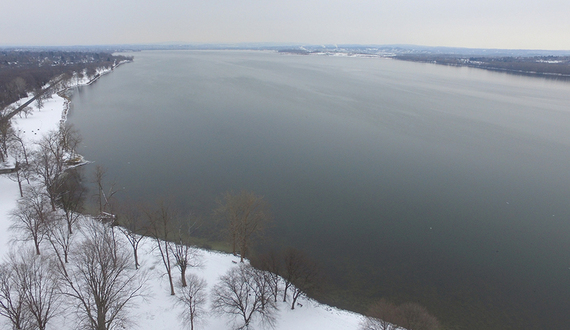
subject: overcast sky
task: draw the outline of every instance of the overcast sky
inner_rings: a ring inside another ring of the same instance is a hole
[[[2,0],[0,12],[0,45],[80,45],[154,43],[158,42],[219,43],[265,42],[319,44],[414,44],[419,45],[482,48],[553,49],[570,50],[570,0],[564,0],[322,0],[73,0]]]

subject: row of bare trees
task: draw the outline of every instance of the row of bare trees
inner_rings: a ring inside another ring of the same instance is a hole
[[[128,320],[127,312],[136,297],[141,295],[146,273],[132,269],[131,255],[125,247],[125,240],[119,240],[111,223],[106,224],[93,219],[80,220],[86,191],[79,170],[70,169],[76,156],[75,149],[81,140],[76,130],[69,126],[62,126],[59,130],[49,132],[31,146],[23,140],[23,132],[15,131],[9,126],[1,142],[5,142],[16,162],[15,172],[9,175],[19,184],[21,197],[15,209],[11,212],[14,249],[9,258],[0,265],[0,313],[14,329],[44,329],[54,316],[63,312],[74,312],[81,327],[99,330],[107,330],[126,326]]]
[[[272,296],[275,302],[281,294],[282,296],[282,301],[285,302],[290,298],[291,309],[295,308],[298,299],[301,297],[319,293],[323,288],[323,284],[324,276],[317,262],[312,259],[304,251],[294,248],[287,248],[284,252],[272,250],[251,260],[251,265],[268,273],[272,291]]]
[[[367,315],[360,325],[360,330],[437,330],[441,329],[440,323],[434,316],[430,314],[426,308],[416,303],[409,302],[399,305],[389,302],[383,298],[370,306]]]
[[[215,313],[234,316],[234,325],[236,329],[251,328],[254,323],[261,323],[265,327],[274,326],[278,300],[281,294],[284,302],[289,300],[291,309],[295,308],[300,297],[316,292],[322,282],[322,275],[316,263],[300,250],[291,248],[281,252],[273,252],[261,255],[252,262],[255,267],[251,266],[244,262],[228,271],[211,290],[211,311]],[[188,238],[198,221],[182,217],[165,202],[160,202],[153,210],[144,205],[119,212],[118,221],[132,249],[136,267],[138,267],[138,247],[142,238],[135,233],[143,233],[155,241],[154,245],[164,268],[164,272],[169,281],[170,292],[184,308],[183,320],[193,329],[196,321],[205,315],[207,298],[205,281],[193,274],[186,271],[190,268],[201,266],[201,261],[197,249],[191,247]],[[254,238],[261,235],[261,229],[265,227],[270,219],[267,205],[261,197],[249,192],[243,191],[237,194],[225,193],[214,213],[228,228],[228,236],[240,252],[247,251]],[[176,267],[180,274],[180,281],[174,281],[174,271]],[[244,255],[240,253],[243,262]]]
[[[31,145],[27,144],[23,136],[25,132],[13,129],[9,120],[6,126],[0,124],[0,154],[3,154],[4,160],[10,154],[13,158],[15,162],[15,169],[12,174],[12,179],[18,182],[21,197],[23,197],[22,181],[27,181],[28,183],[32,180],[37,182],[44,186],[48,193],[53,210],[64,192],[60,185],[66,183],[63,179],[64,171],[69,165],[73,165],[77,157],[75,150],[81,141],[81,138],[77,130],[71,125],[63,126],[58,130],[50,131],[39,140]]]
[[[0,314],[6,318],[14,329],[45,329],[50,320],[60,313],[66,312],[75,314],[80,325],[88,329],[107,330],[119,327],[125,327],[128,323],[128,309],[133,307],[134,299],[142,295],[146,276],[144,272],[132,269],[131,256],[121,240],[117,239],[112,226],[93,220],[85,220],[78,234],[73,235],[76,241],[73,245],[67,245],[68,249],[63,260],[60,248],[50,233],[48,237],[52,249],[48,249],[38,256],[36,249],[30,250],[23,245],[18,251],[11,253],[10,258],[0,265]],[[62,232],[68,233],[66,223],[59,227]]]
[[[282,253],[278,252],[271,252],[260,256],[252,261],[252,265],[242,263],[228,271],[225,275],[221,276],[218,282],[213,288],[211,294],[213,313],[230,315],[234,317],[234,329],[250,329],[254,323],[259,324],[264,328],[272,328],[276,323],[276,312],[279,306],[278,301],[282,294],[284,303],[290,298],[291,310],[298,304],[298,299],[310,293],[315,293],[321,286],[323,277],[316,262],[311,259],[303,252],[297,249],[289,248]]]
[[[13,329],[45,329],[49,321],[55,316],[59,309],[61,300],[59,295],[60,279],[53,270],[53,262],[48,258],[36,256],[33,251],[25,250],[18,254],[11,254],[8,260],[0,265],[0,315],[6,317]]]
[[[102,53],[78,52],[64,52],[60,51],[50,52],[18,51],[0,51],[0,108],[1,108],[25,96],[29,93],[39,89],[43,86],[59,77],[65,76],[69,77],[78,76],[78,72],[85,76],[92,77],[96,75],[98,70],[105,68],[110,69],[119,62],[132,60],[132,57]]]

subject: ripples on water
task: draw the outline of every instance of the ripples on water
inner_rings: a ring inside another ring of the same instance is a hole
[[[322,260],[327,269],[336,271],[332,279],[346,291],[343,300],[358,306],[379,295],[420,302],[446,321],[471,329],[520,327],[522,322],[528,328],[559,328],[570,323],[570,234],[568,197],[570,190],[570,84],[538,78],[522,77],[465,68],[455,68],[379,59],[281,55],[261,52],[180,52],[137,52],[134,61],[74,95],[71,120],[84,135],[83,155],[107,167],[129,197],[155,201],[159,196],[175,195],[180,205],[208,215],[216,197],[226,190],[248,189],[264,195],[272,205],[276,220],[275,231],[284,244],[295,244]]]

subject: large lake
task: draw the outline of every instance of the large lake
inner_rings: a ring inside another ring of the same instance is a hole
[[[116,179],[126,197],[153,202],[164,196],[173,196],[179,205],[205,216],[215,207],[215,199],[226,191],[247,189],[262,195],[272,205],[278,242],[307,250],[331,272],[331,282],[338,287],[330,300],[342,306],[363,306],[375,297],[384,296],[395,300],[420,302],[439,318],[462,329],[566,329],[570,321],[570,83],[477,70],[372,58],[285,55],[265,52],[211,51],[136,52],[134,63],[123,65],[91,86],[81,88],[73,97],[73,108],[69,121],[79,127],[85,143],[80,152],[108,169],[108,177]]]

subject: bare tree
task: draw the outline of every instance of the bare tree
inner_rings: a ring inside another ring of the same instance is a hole
[[[28,330],[31,326],[31,320],[28,311],[25,307],[24,299],[25,299],[24,287],[18,283],[14,270],[13,264],[9,262],[5,262],[0,265],[0,315],[8,319],[12,329],[17,330]]]
[[[79,85],[84,77],[84,75],[83,71],[78,71],[75,73],[76,85]]]
[[[86,69],[86,73],[85,73],[87,77],[90,81],[96,76],[97,72],[95,68],[93,67],[89,67]]]
[[[207,285],[206,281],[204,279],[200,278],[194,274],[188,274],[185,281],[187,285],[181,288],[180,293],[177,297],[179,303],[184,307],[184,311],[181,314],[181,318],[185,324],[189,325],[191,330],[194,330],[194,326],[206,313],[205,307],[206,299],[206,294],[205,289]]]
[[[82,141],[82,138],[79,132],[74,126],[73,124],[64,124],[60,126],[59,133],[59,143],[62,149],[67,152],[70,156],[71,159],[76,156],[76,149]]]
[[[142,294],[142,290],[145,280],[144,274],[130,269],[129,266],[132,262],[130,255],[115,238],[110,226],[93,221],[86,226],[82,227],[85,235],[84,241],[71,251],[71,263],[66,276],[64,272],[60,272],[68,286],[64,294],[74,299],[78,303],[77,312],[82,325],[89,329],[100,330],[109,330],[124,327],[129,323],[128,309],[134,306],[134,299]]]
[[[43,91],[41,88],[35,88],[33,92],[34,97],[36,97],[35,102],[38,109],[39,110],[41,110],[43,108],[45,99],[46,98],[42,97]]]
[[[316,262],[308,257],[304,252],[294,248],[288,248],[284,255],[284,271],[283,273],[285,282],[284,297],[284,302],[286,301],[288,288],[292,288],[292,298],[291,309],[294,309],[298,298],[312,292],[315,292],[319,289],[323,279],[319,268]]]
[[[99,212],[101,216],[105,213],[113,214],[113,198],[117,191],[115,188],[115,184],[113,181],[109,186],[106,191],[105,186],[104,179],[106,175],[106,170],[101,166],[97,165],[94,176],[94,182],[97,186],[97,193],[95,194],[99,207]]]
[[[15,171],[9,175],[10,179],[17,182],[19,187],[20,197],[23,197],[23,191],[22,182],[24,179],[27,180],[28,184],[30,183],[29,179],[30,175],[29,168],[29,164],[27,154],[26,147],[21,136],[21,132],[19,131],[17,132],[13,132],[10,141],[9,149],[11,154],[15,161]]]
[[[7,158],[8,154],[9,141],[11,136],[12,134],[13,136],[13,130],[11,125],[11,121],[7,119],[4,119],[0,120],[0,162],[5,162]]]
[[[232,245],[232,251],[235,256],[237,252],[237,246],[240,250],[241,263],[247,257],[252,240],[264,230],[264,228],[270,220],[269,207],[262,197],[250,192],[244,190],[237,194],[230,192],[225,193],[222,200],[218,202],[218,207],[214,212],[216,216],[226,222],[228,234]]]
[[[19,162],[18,158],[16,158],[15,165],[15,172],[11,173],[10,174],[9,178],[12,180],[16,181],[18,184],[20,196],[21,198],[24,197],[23,189],[22,185],[22,181],[27,175],[25,174],[27,170],[25,166],[22,166],[22,163]]]
[[[48,225],[46,235],[48,240],[54,251],[56,257],[61,267],[63,272],[67,275],[67,265],[69,261],[69,256],[74,236],[68,229],[68,224],[64,217],[59,216],[54,218]]]
[[[139,269],[138,249],[141,241],[145,238],[144,234],[148,234],[149,228],[143,224],[143,215],[142,215],[139,207],[128,204],[128,205],[122,207],[118,217],[119,229],[125,236],[133,250],[135,269]]]
[[[40,244],[46,236],[48,228],[50,222],[54,220],[55,214],[49,207],[49,202],[46,194],[42,192],[40,187],[31,186],[24,190],[24,197],[19,200],[16,208],[11,214],[13,222],[9,229],[19,232],[23,235],[22,240],[32,240],[34,244],[37,254],[40,255]]]
[[[276,303],[280,292],[280,284],[282,280],[281,274],[283,269],[283,256],[278,251],[274,250],[270,250],[270,251],[255,258],[251,260],[251,265],[258,269],[262,270],[267,272],[268,280],[271,286],[271,289],[274,300]]]
[[[11,262],[14,267],[14,273],[18,282],[23,288],[25,306],[33,324],[33,328],[41,330],[45,330],[49,321],[57,314],[60,303],[59,286],[59,278],[55,272],[51,261],[47,258],[43,256],[37,256],[32,252],[24,251],[19,255],[11,257]]]
[[[83,184],[82,173],[82,169],[78,168],[72,168],[65,171],[57,180],[61,181],[57,184],[58,190],[57,194],[58,198],[58,205],[63,209],[68,230],[70,235],[73,233],[73,229],[77,222],[83,210],[83,207],[87,190]]]
[[[176,266],[180,270],[182,287],[186,287],[186,271],[188,267],[198,267],[201,265],[200,254],[196,248],[192,247],[187,239],[190,235],[191,229],[197,225],[197,221],[191,222],[193,221],[187,220],[190,224],[185,232],[182,228],[188,224],[179,223],[174,242],[170,245],[171,253],[174,258]]]
[[[360,330],[439,330],[441,327],[437,319],[427,311],[425,307],[415,303],[405,303],[398,306],[383,299],[381,299],[370,307],[367,315],[360,324]]]
[[[21,114],[23,113],[25,117],[26,118],[33,113],[33,108],[29,106],[25,107],[21,110],[19,114],[21,118]]]
[[[38,256],[32,251],[24,249],[10,254],[8,260],[0,266],[0,314],[6,317],[11,324],[13,329],[36,329],[45,330],[48,323],[58,312],[60,304],[59,281],[50,260],[43,256]]]
[[[168,276],[171,291],[170,294],[175,296],[175,293],[172,275],[171,250],[171,242],[168,241],[172,221],[173,221],[170,207],[163,202],[161,202],[157,211],[147,211],[147,215],[149,219],[149,235],[154,238],[166,271]]]
[[[212,309],[214,313],[231,315],[236,319],[241,319],[240,325],[236,325],[236,329],[250,329],[257,318],[261,323],[267,327],[274,327],[276,320],[275,314],[278,307],[271,298],[271,291],[268,285],[260,285],[264,280],[264,272],[245,264],[241,264],[229,270],[225,275],[221,276],[219,282],[212,290]]]
[[[75,142],[71,143],[70,141],[81,141],[75,130],[60,129],[62,130],[48,132],[37,144],[38,148],[33,154],[33,172],[35,175],[45,187],[50,199],[52,210],[56,210],[56,204],[60,198],[62,192],[60,185],[66,181],[61,179],[63,172],[67,167],[70,153],[74,152],[72,148],[76,146]]]
[[[27,83],[26,82],[22,77],[17,77],[11,81],[8,85],[7,87],[10,98],[18,100],[17,102],[19,103],[19,99],[23,96],[25,96]]]
[[[12,130],[12,135],[10,137],[11,144],[10,142],[11,153],[20,155],[20,157],[19,158],[24,160],[26,165],[29,165],[29,162],[27,150],[26,146],[24,142],[23,133],[20,129],[16,130]]]
[[[398,307],[398,324],[402,326],[402,328],[410,330],[437,330],[441,328],[438,320],[434,316],[430,314],[426,308],[416,303],[407,302],[403,304]]]
[[[186,278],[186,271],[188,267],[197,267],[201,265],[200,258],[200,254],[198,250],[184,242],[179,240],[173,244],[170,244],[171,253],[174,258],[176,266],[179,268],[181,276],[181,283],[182,287],[187,287]]]
[[[398,307],[384,299],[381,299],[370,307],[367,313],[367,316],[361,321],[359,330],[398,330],[402,328],[396,324],[398,321]]]
[[[44,186],[48,194],[53,211],[56,211],[56,205],[58,189],[59,177],[64,169],[64,151],[59,144],[59,137],[57,131],[50,131],[38,143],[38,149],[33,154],[33,171],[36,176]]]

